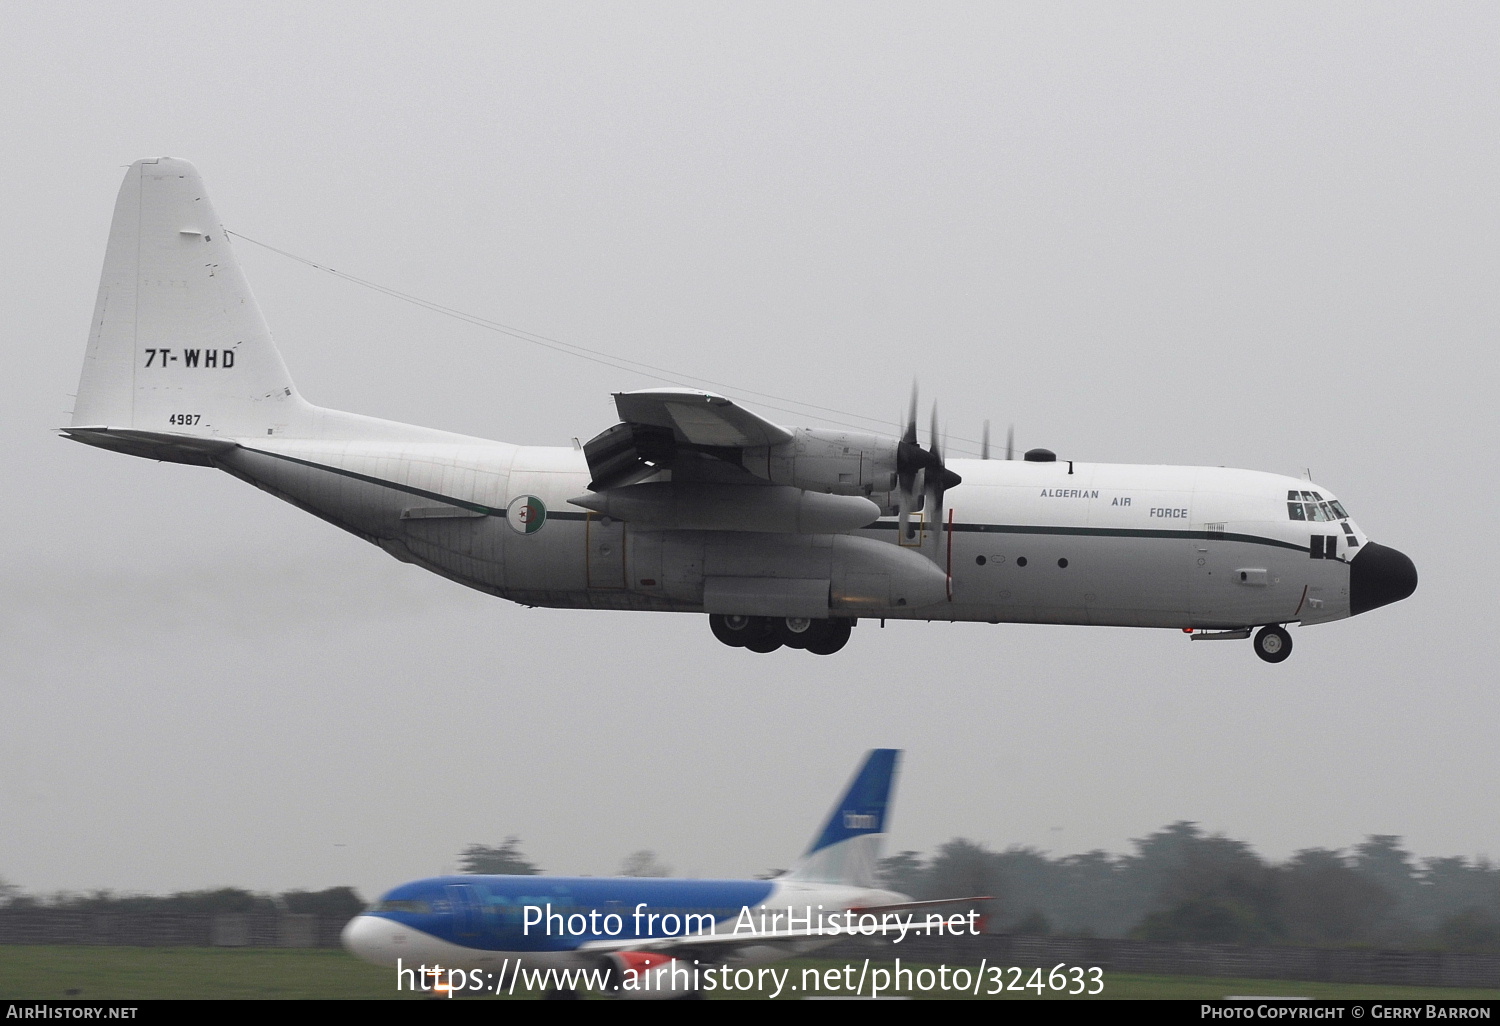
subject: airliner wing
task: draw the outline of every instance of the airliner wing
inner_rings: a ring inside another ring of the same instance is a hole
[[[865,914],[881,914],[890,912],[931,908],[939,906],[990,901],[994,900],[993,896],[973,896],[963,898],[939,899],[850,908],[850,912]]]
[[[842,929],[835,935],[831,929],[824,929],[821,933],[811,928],[800,928],[792,930],[703,933],[674,937],[641,938],[586,942],[578,947],[580,951],[605,954],[613,952],[642,951],[670,954],[689,949],[696,953],[710,953],[719,958],[731,958],[734,951],[750,947],[773,946],[787,946],[811,940],[830,940],[851,935]],[[890,933],[894,936],[900,932],[893,926]]]
[[[883,936],[893,939],[910,935],[925,936],[927,921],[924,915],[900,916],[899,911],[916,912],[933,908],[994,900],[988,896],[917,901],[851,908],[846,912],[830,911],[821,913],[823,920],[806,926],[782,930],[735,931],[731,922],[718,923],[719,932],[706,932],[674,937],[624,939],[586,942],[578,950],[604,953],[622,951],[656,951],[667,953],[686,948],[697,952],[718,949],[719,957],[726,957],[728,952],[747,947],[792,945],[808,940],[830,940],[854,936]],[[876,916],[877,924],[871,929],[866,916]]]

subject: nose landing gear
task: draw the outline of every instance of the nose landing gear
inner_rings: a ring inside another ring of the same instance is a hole
[[[1256,634],[1253,643],[1256,654],[1263,660],[1270,663],[1278,663],[1288,658],[1292,649],[1292,639],[1286,630],[1276,625],[1266,625]]]
[[[721,643],[731,647],[742,647],[757,653],[768,653],[783,646],[805,650],[818,655],[828,655],[837,652],[847,643],[853,624],[853,620],[842,618],[815,620],[804,618],[777,618],[736,615],[711,614],[709,618],[711,631]]]

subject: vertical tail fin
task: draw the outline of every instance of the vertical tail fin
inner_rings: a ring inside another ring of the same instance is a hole
[[[184,160],[164,158],[135,162],[127,173],[116,203],[91,334],[74,411],[73,427],[102,427],[223,438],[276,435],[305,422],[310,408],[298,396],[195,168]]]
[[[893,749],[877,749],[870,752],[807,851],[787,873],[785,878],[813,882],[876,887],[876,872],[900,751]]]

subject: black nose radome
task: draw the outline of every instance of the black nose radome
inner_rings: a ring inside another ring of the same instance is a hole
[[[1399,550],[1368,541],[1350,563],[1350,594],[1351,616],[1407,598],[1415,591],[1417,584],[1417,572],[1411,559]]]

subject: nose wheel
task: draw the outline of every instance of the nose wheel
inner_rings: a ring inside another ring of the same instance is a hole
[[[1280,626],[1268,625],[1256,633],[1253,643],[1256,654],[1263,660],[1270,663],[1278,663],[1288,658],[1292,649],[1292,640],[1288,632]]]

